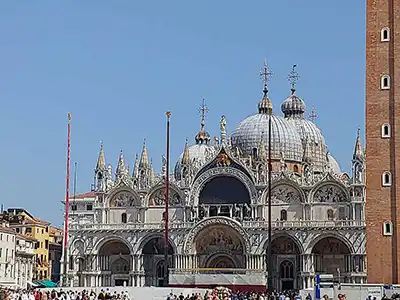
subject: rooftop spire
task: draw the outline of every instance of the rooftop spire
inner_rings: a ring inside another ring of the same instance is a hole
[[[292,70],[289,74],[288,77],[288,81],[290,82],[291,86],[291,90],[292,94],[294,94],[296,90],[295,87],[300,77],[298,73],[295,69],[296,69],[297,65],[293,65]]]
[[[139,173],[139,157],[138,153],[136,153],[134,162],[134,166],[133,170],[132,177],[137,177]]]
[[[100,150],[97,162],[96,169],[97,170],[106,170],[105,156],[103,147],[103,143],[101,140],[100,145]]]
[[[185,165],[189,165],[190,161],[189,148],[188,144],[188,140],[186,138],[186,141],[184,151],[182,158],[182,164]]]
[[[143,147],[140,160],[139,167],[141,168],[145,168],[149,166],[149,162],[147,152],[146,144],[146,140],[144,140],[143,145]]]
[[[263,83],[263,97],[261,101],[259,102],[258,107],[259,113],[268,114],[272,114],[272,104],[271,100],[267,97],[268,91],[268,83],[273,74],[268,65],[267,61],[265,59],[263,67],[261,70],[260,75],[262,79]]]
[[[356,159],[363,160],[364,155],[363,154],[363,150],[361,142],[360,133],[360,128],[358,128],[357,131],[357,135],[356,140],[355,147],[353,155],[353,159],[355,160]]]
[[[116,171],[116,175],[120,175],[124,174],[125,170],[125,166],[123,153],[122,149],[121,149],[119,157]]]
[[[197,144],[201,143],[207,143],[211,140],[210,136],[205,130],[205,117],[209,110],[205,103],[205,99],[203,98],[202,104],[199,110],[199,111],[201,115],[201,127],[200,131],[196,134],[195,139]]]

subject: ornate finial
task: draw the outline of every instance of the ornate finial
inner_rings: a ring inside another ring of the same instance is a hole
[[[309,119],[314,123],[318,116],[316,113],[315,108],[316,107],[312,106],[311,112],[309,116]]]
[[[201,131],[204,131],[205,122],[205,118],[206,114],[210,111],[209,110],[205,103],[205,99],[203,97],[203,101],[201,106],[199,110],[199,111],[201,115]]]
[[[167,118],[169,119],[171,116],[171,111],[167,111],[166,114]]]
[[[265,59],[263,67],[260,72],[260,76],[263,81],[264,86],[263,93],[264,91],[264,95],[266,95],[268,91],[267,86],[269,81],[273,74],[271,70],[268,65],[267,61]]]
[[[357,132],[357,137],[360,137],[360,127],[358,127]]]
[[[297,65],[293,65],[292,70],[289,74],[288,76],[288,80],[291,84],[291,89],[293,95],[295,91],[295,87],[300,77],[296,70],[294,69],[298,66]]]
[[[68,122],[70,122],[71,121],[72,115],[73,114],[69,113],[67,114]]]

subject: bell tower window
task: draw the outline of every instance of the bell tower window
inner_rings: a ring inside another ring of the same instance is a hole
[[[381,42],[386,42],[390,41],[390,29],[386,27],[381,29]]]
[[[383,235],[386,236],[391,236],[393,233],[393,225],[391,221],[385,221],[383,224]]]
[[[382,184],[384,187],[391,186],[392,182],[392,180],[391,173],[387,171],[382,174]]]
[[[382,138],[390,138],[391,133],[390,132],[390,124],[383,124],[382,126],[382,130],[381,134]]]
[[[382,90],[386,90],[390,89],[390,76],[388,75],[383,75],[381,78],[381,88]]]

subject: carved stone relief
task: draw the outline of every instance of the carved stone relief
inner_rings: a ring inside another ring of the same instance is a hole
[[[155,205],[157,206],[161,206],[165,204],[165,199],[164,188],[159,188],[150,195],[149,200],[149,206]],[[174,206],[182,204],[182,199],[179,193],[178,193],[173,189],[169,188],[169,205]]]
[[[110,202],[110,207],[125,207],[140,206],[140,204],[132,193],[125,191],[121,191],[123,192],[119,192],[115,195],[113,197]]]
[[[190,253],[192,247],[195,243],[196,238],[199,233],[207,227],[211,228],[216,225],[224,225],[228,227],[237,232],[239,236],[241,236],[244,241],[244,250],[246,253],[250,252],[250,242],[247,234],[243,228],[236,222],[226,218],[216,217],[214,218],[210,218],[200,222],[191,230],[187,236],[184,249],[186,253]]]
[[[330,184],[321,187],[315,192],[313,198],[313,202],[322,203],[334,203],[345,202],[346,200],[346,195],[342,189],[334,185]]]
[[[290,204],[301,203],[301,196],[298,190],[295,188],[289,185],[283,184],[284,185],[279,185],[273,188],[272,191],[271,195],[272,203],[285,203]]]

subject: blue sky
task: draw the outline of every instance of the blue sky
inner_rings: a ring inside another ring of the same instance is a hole
[[[338,160],[343,169],[348,171],[358,126],[364,134],[365,1],[284,0],[280,1],[144,1],[8,1],[0,3],[0,93],[1,109],[0,128],[1,202],[6,207],[24,207],[32,213],[57,225],[62,224],[62,207],[60,203],[65,194],[66,114],[72,111],[72,163],[78,163],[77,192],[89,191],[101,139],[104,143],[107,161],[115,166],[121,148],[130,165],[146,137],[149,154],[158,170],[165,150],[165,110],[171,110],[171,157],[175,160],[183,149],[186,137],[192,142],[200,126],[198,109],[204,96],[209,109],[206,126],[211,135],[218,135],[220,115],[226,114],[229,132],[245,117],[256,112],[257,104],[262,95],[262,86],[258,74],[266,58],[274,73],[269,89],[276,113],[280,113],[280,105],[291,91],[286,77],[293,64],[297,64],[300,77],[296,93],[305,99],[308,109],[315,105],[318,116],[317,123],[325,135],[330,151]]]

